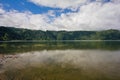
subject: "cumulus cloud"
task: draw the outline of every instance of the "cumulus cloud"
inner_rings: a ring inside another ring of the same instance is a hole
[[[115,3],[120,3],[120,0],[110,0]]]
[[[49,11],[48,13],[42,14],[34,14],[28,11],[23,12],[15,11],[17,10],[6,11],[0,7],[0,25],[3,26],[11,26],[19,28],[40,29],[38,30],[67,30],[71,31],[76,30],[97,30],[114,29],[119,29],[120,31],[120,5],[119,0],[111,0],[110,2],[106,2],[107,0],[66,0],[64,1],[60,0],[61,2],[59,3],[58,4],[59,0],[40,0],[30,0],[33,1],[39,2],[41,1],[41,4],[37,3],[39,5],[45,5],[51,7],[69,8],[72,6],[76,6],[77,4],[81,4],[85,2],[85,1],[89,2],[89,3],[82,5],[77,9],[80,9],[76,12],[72,13],[73,12],[66,13],[62,13],[59,17],[55,17],[54,12],[55,11]],[[49,18],[49,16],[51,16],[54,18],[51,22],[51,18]],[[106,3],[101,3],[105,1]],[[52,3],[52,1],[55,2],[55,3]],[[48,3],[46,2],[48,1]],[[66,4],[68,5],[65,5]]]
[[[85,4],[87,4],[91,2],[100,2],[104,3],[105,2],[110,2],[119,3],[120,1],[120,0],[28,0],[28,1],[33,3],[37,5],[38,5],[42,6],[40,5],[45,6],[56,8],[56,7],[59,8],[64,8],[62,9],[66,8],[70,8],[73,9]]]
[[[61,27],[65,28],[67,30],[99,30],[103,29],[101,30],[106,29],[120,29],[120,10],[118,10],[120,6],[120,4],[116,4],[110,3],[104,4],[104,5],[100,3],[98,3],[94,2],[96,3],[91,3],[87,5],[85,5],[81,7],[79,12],[75,13],[67,14],[69,15],[65,14],[62,15],[54,21],[54,25],[56,26],[59,25]]]
[[[5,12],[5,10],[1,7],[4,5],[0,4],[0,14],[6,13]]]
[[[4,11],[4,14],[1,8],[0,10],[2,11],[2,12],[0,16],[0,25],[3,26],[15,27],[20,28],[34,29],[47,30],[48,29],[49,30],[54,29],[48,24],[47,20],[48,22],[48,17],[46,15],[40,14],[32,14],[32,13],[27,11],[22,13],[18,12],[19,11],[13,10],[8,12]]]
[[[86,2],[87,1],[89,0],[29,0],[29,1],[34,3],[38,5],[49,6],[49,7],[53,7],[57,8],[55,7],[62,8],[75,7],[79,5],[80,4],[82,4]]]
[[[0,14],[2,14],[6,12],[4,10],[0,8]]]

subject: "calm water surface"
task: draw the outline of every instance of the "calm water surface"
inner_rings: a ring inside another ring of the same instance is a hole
[[[45,41],[41,42],[0,42],[0,80],[120,80],[120,41],[58,41]]]

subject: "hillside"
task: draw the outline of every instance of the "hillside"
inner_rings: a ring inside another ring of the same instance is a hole
[[[111,30],[97,31],[45,31],[37,30],[33,30],[18,28],[8,27],[0,26],[0,41],[4,41],[15,40],[120,40],[120,32],[119,30],[115,30],[109,29]]]

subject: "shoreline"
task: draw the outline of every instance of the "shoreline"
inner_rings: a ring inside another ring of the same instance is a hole
[[[119,43],[120,40],[12,40],[8,41],[0,41],[1,42],[101,42],[101,41],[105,42],[109,42],[113,41],[111,42],[118,41]]]

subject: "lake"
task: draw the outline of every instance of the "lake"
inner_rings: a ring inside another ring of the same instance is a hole
[[[120,41],[14,41],[16,42],[13,41],[9,42],[0,42],[0,80],[120,80]]]

